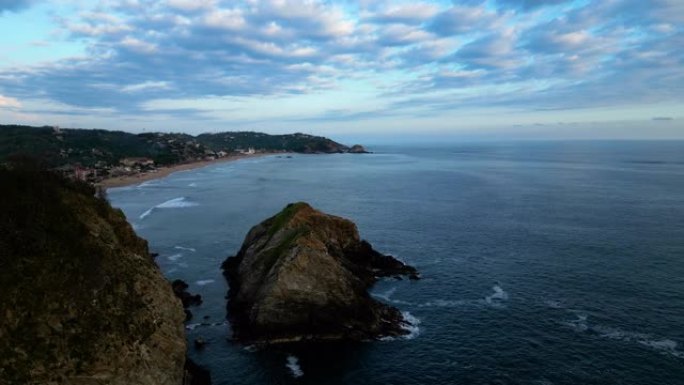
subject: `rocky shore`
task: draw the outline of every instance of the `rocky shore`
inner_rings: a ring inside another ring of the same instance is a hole
[[[235,339],[247,343],[275,343],[312,340],[366,340],[407,334],[407,323],[398,309],[377,301],[369,295],[368,290],[380,277],[404,275],[414,279],[419,278],[416,269],[373,249],[369,243],[360,239],[356,225],[348,220],[319,212],[304,202],[289,205],[278,214],[253,227],[249,232],[238,254],[229,258],[221,265],[230,287],[228,298],[228,313]]]

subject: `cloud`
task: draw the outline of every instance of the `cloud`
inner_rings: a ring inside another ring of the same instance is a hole
[[[503,7],[511,7],[518,8],[524,10],[530,10],[543,7],[567,3],[573,0],[498,0],[498,4]]]
[[[192,100],[218,98],[278,98],[302,94],[324,95],[352,83],[384,104],[422,114],[434,114],[461,106],[484,108],[504,106],[535,110],[635,103],[682,102],[684,85],[684,29],[684,6],[677,0],[609,0],[597,2],[513,0],[509,1],[386,1],[252,0],[236,1],[202,0],[110,0],[94,3],[60,19],[61,36],[85,46],[83,56],[0,69],[0,92],[21,99],[51,100],[79,111],[86,109],[133,115],[164,114],[164,110],[151,111],[145,107],[157,99]],[[338,114],[338,120],[371,115],[345,109],[326,108]],[[197,111],[181,107],[175,108],[174,116],[202,117]],[[0,10],[18,9],[18,2],[2,2]],[[332,118],[333,112],[315,115]]]
[[[21,107],[21,103],[16,99],[11,97],[7,97],[0,94],[0,108],[19,108]]]
[[[494,12],[488,10],[484,5],[472,6],[458,6],[453,6],[437,15],[431,22],[431,29],[437,33],[443,35],[450,35],[468,33],[476,31],[485,31],[493,29],[496,23],[501,20],[501,16]]]
[[[27,8],[37,1],[35,0],[0,0],[0,16],[4,11],[12,12],[16,12]]]
[[[428,20],[429,20],[439,12],[439,8],[437,5],[429,3],[419,2],[418,3],[396,4],[383,7],[374,12],[369,14],[366,18],[371,21],[382,23],[394,23],[419,24]]]

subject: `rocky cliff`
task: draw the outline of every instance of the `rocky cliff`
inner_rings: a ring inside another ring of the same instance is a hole
[[[345,339],[362,340],[406,334],[406,323],[397,309],[370,298],[367,290],[381,276],[407,275],[417,279],[417,270],[389,256],[374,251],[370,244],[360,239],[356,225],[348,220],[320,212],[305,203],[289,204],[283,211],[251,229],[237,255],[227,259],[222,267],[230,285],[228,310],[235,338],[244,342],[259,342],[274,343],[307,340]]]
[[[183,330],[184,311],[181,304],[149,255],[146,241],[137,237],[120,210],[112,209],[107,202],[94,196],[94,190],[88,186],[67,181],[35,169],[8,169],[0,167],[0,187],[4,196],[0,201],[0,384],[182,384],[186,345]]]

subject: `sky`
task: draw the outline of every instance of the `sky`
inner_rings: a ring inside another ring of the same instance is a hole
[[[136,132],[149,131],[202,132],[250,129],[272,133],[303,132],[323,135],[395,137],[467,137],[684,139],[684,0],[472,0],[450,1],[319,0],[62,0],[0,0],[0,123],[115,129]]]

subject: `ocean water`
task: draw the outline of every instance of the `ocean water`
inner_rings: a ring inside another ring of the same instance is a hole
[[[139,234],[148,240],[166,277],[188,281],[191,292],[203,295],[204,305],[191,309],[195,317],[186,325],[189,342],[200,336],[209,342],[202,351],[190,347],[190,356],[210,369],[215,384],[594,384],[684,385],[684,142],[519,142],[448,144],[418,147],[377,146],[371,155],[295,155],[291,158],[271,156],[209,166],[134,186],[109,190],[110,202],[123,209]],[[399,308],[415,324],[408,338],[362,343],[331,343],[280,347],[258,350],[229,341],[230,327],[225,322],[226,283],[218,267],[225,258],[237,252],[249,228],[295,201],[306,201],[323,211],[355,220],[362,236],[382,252],[391,254],[419,268],[424,279],[417,281],[387,279],[373,287],[373,296]]]

